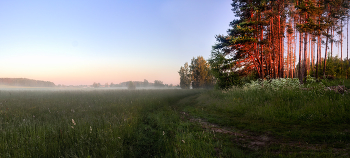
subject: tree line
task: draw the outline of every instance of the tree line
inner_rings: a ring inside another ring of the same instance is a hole
[[[111,84],[105,83],[104,87],[131,87],[131,89],[135,89],[137,87],[173,87],[173,84],[164,84],[163,81],[157,80],[156,79],[153,83],[148,81],[149,80],[144,79],[144,81],[130,81],[122,82],[118,84],[110,83]],[[95,82],[91,86],[97,88],[103,86],[99,83]]]
[[[16,86],[34,87],[55,87],[55,84],[53,82],[47,81],[43,81],[30,79],[24,78],[0,78],[0,83],[1,85]]]
[[[345,78],[350,75],[346,72],[349,68],[348,45],[347,46],[346,59],[344,63],[343,50],[344,26],[348,24],[349,18],[349,1],[343,0],[297,0],[293,1],[283,0],[232,0],[232,10],[238,18],[232,21],[226,35],[216,35],[216,43],[213,47],[211,62],[211,67],[222,77],[217,80],[227,81],[234,79],[238,76],[255,76],[262,79],[267,78],[281,78],[288,77],[293,78],[298,77],[302,84],[307,74],[318,78],[325,77],[333,74],[327,72],[327,61],[339,62],[341,66],[339,76]],[[340,47],[340,57],[332,58],[334,49],[333,45]],[[322,46],[324,46],[323,54],[321,54],[322,50]],[[297,56],[299,57],[297,62]]]
[[[179,72],[178,72],[180,76],[180,87],[183,89],[190,89],[190,87],[194,88],[209,88],[213,87],[214,83],[214,79],[210,71],[210,67],[209,63],[201,56],[196,57],[198,58],[193,58],[191,61],[191,65],[190,65],[186,62],[183,67],[181,65]]]
[[[201,65],[201,69],[196,69],[196,64],[192,64],[198,60],[205,61],[202,57],[193,58],[189,66],[187,62],[179,71],[181,88],[189,88],[191,85],[193,88],[204,87],[205,83],[212,86],[215,83],[218,88],[228,88],[234,85],[239,85],[252,79],[291,78],[299,78],[301,85],[308,75],[317,79],[328,78],[346,78],[350,77],[350,61],[348,57],[348,44],[346,46],[346,59],[343,55],[344,36],[347,44],[348,42],[348,27],[350,2],[345,0],[236,0],[232,0],[232,12],[239,18],[230,22],[230,27],[227,31],[227,35],[216,35],[216,42],[212,49],[211,56],[207,63]],[[206,74],[207,77],[198,77],[198,73]],[[334,53],[337,45],[339,56]]]

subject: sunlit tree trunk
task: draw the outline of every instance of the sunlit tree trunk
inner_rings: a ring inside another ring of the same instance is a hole
[[[326,76],[325,72],[326,68],[327,54],[328,40],[329,28],[327,28],[326,44],[325,51],[324,65],[323,70],[323,76],[325,77]]]
[[[262,45],[263,37],[263,27],[261,23],[260,28],[260,32],[261,30],[260,36],[260,40],[261,44],[260,42],[261,51],[260,55],[261,65],[260,64],[261,69],[260,67],[261,71],[262,79],[266,77],[265,76],[263,64],[264,63],[263,60],[263,55],[264,57],[263,50],[263,43]],[[261,18],[261,15],[260,16]]]
[[[334,39],[333,41],[334,34],[334,30],[333,25],[331,30],[333,31],[331,31],[332,33],[331,48],[331,57],[334,57],[332,56],[333,52],[333,43]]]
[[[307,39],[308,35],[305,31],[304,36],[304,70],[303,75],[304,75],[302,79],[304,80],[304,78],[307,74]]]
[[[301,62],[301,53],[302,49],[301,51],[302,47],[301,49],[302,43],[302,33],[299,33],[299,41],[300,39],[299,43],[300,41],[299,48],[299,61],[298,70],[299,80],[302,85],[303,81],[302,79],[303,79],[301,68],[302,70],[301,65],[302,65]]]
[[[340,47],[341,51],[341,60],[340,58],[341,64],[341,74],[342,76],[343,67],[342,58],[343,60],[342,55],[343,53],[342,52],[343,48],[342,50],[343,42],[343,30],[342,19],[341,22],[341,40],[340,38],[341,45],[341,49]]]
[[[320,51],[319,53],[320,48],[319,50],[320,46],[320,34],[317,39],[317,55],[316,68],[315,75],[316,79],[318,79],[318,75],[319,63],[319,57]]]

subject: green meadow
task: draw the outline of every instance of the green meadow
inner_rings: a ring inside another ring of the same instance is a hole
[[[348,157],[350,150],[350,93],[339,94],[332,91],[306,90],[284,90],[276,91],[260,89],[252,89],[234,88],[226,91],[218,90],[99,90],[84,91],[80,90],[68,91],[8,91],[0,90],[0,157],[301,157]]]

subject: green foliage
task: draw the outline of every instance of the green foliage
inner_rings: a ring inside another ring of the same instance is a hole
[[[216,80],[216,84],[217,88],[222,89],[226,89],[231,88],[234,86],[238,86],[242,85],[242,82],[240,78],[241,78],[237,72],[233,72],[232,68],[233,66],[233,62],[232,64],[231,60],[225,58],[223,54],[217,51],[212,51],[212,56],[210,60],[209,59],[209,63],[211,67],[211,72],[215,78]]]
[[[149,83],[148,80],[144,79],[143,86],[146,87],[150,84]]]
[[[154,86],[157,87],[164,87],[165,86],[162,81],[158,80],[155,80],[154,82]]]
[[[217,80],[216,86],[220,89],[228,89],[233,87],[234,86],[238,86],[242,85],[242,83],[240,79],[240,76],[236,73],[232,72],[226,73],[220,73],[220,72],[215,75],[215,76]]]
[[[327,58],[326,77],[326,78],[331,79],[345,79],[350,78],[350,64],[348,60],[343,60],[343,61],[337,56],[333,57],[331,57]],[[320,78],[323,78],[323,71],[322,71],[324,64],[324,62],[321,62],[319,68],[318,72],[318,76],[320,76]],[[315,77],[316,69],[315,67],[310,73],[311,77]]]
[[[206,60],[201,56],[196,57],[198,58],[193,58],[191,61],[191,65],[190,65],[186,62],[183,67],[181,67],[179,72],[178,72],[180,76],[180,87],[183,89],[189,89],[192,82],[192,88],[196,89],[197,88],[212,88],[214,85],[214,80],[212,75],[210,71],[210,67]]]
[[[299,81],[297,78],[291,79],[293,78],[278,78],[280,79],[263,80],[251,81],[250,83],[246,83],[244,86],[244,89],[247,90],[254,89],[258,89],[271,90],[276,91],[284,89],[299,89],[301,86]]]
[[[247,133],[251,132],[251,135],[266,135],[273,139],[279,140],[281,144],[277,143],[273,148],[262,149],[260,152],[267,157],[274,157],[277,150],[280,157],[287,157],[292,154],[296,157],[316,157],[325,153],[329,157],[337,157],[341,155],[347,155],[349,150],[350,136],[349,128],[350,114],[350,93],[341,94],[331,91],[327,91],[323,88],[312,87],[306,88],[287,88],[288,82],[293,87],[299,87],[298,79],[294,80],[275,80],[270,83],[266,81],[255,82],[248,88],[233,88],[229,90],[215,90],[202,93],[190,107],[187,107],[185,111],[197,117],[207,120],[211,123],[215,124]],[[309,145],[311,147],[315,147],[318,149],[307,148],[299,145],[300,143]],[[294,149],[286,148],[285,144],[290,147],[294,145]],[[262,83],[265,83],[265,88],[262,87]],[[334,150],[338,152],[329,152]],[[322,147],[318,145],[322,144]]]
[[[92,86],[95,88],[97,88],[101,86],[101,84],[99,83],[94,82]]]
[[[187,61],[184,65],[184,67],[181,66],[180,71],[178,72],[180,76],[180,87],[183,89],[188,89],[190,88],[191,80],[191,75]]]
[[[213,78],[210,72],[210,67],[206,60],[201,56],[196,57],[198,58],[193,58],[191,61],[190,70],[191,74],[192,88],[209,88],[213,86]]]
[[[127,86],[129,90],[133,90],[136,89],[136,86],[133,81],[129,81]]]
[[[315,78],[310,76],[309,74],[307,77],[306,75],[306,77],[305,81],[306,79],[305,84],[312,84],[316,83],[316,82]]]
[[[219,64],[220,73],[235,72],[239,72],[239,76],[243,77],[254,72],[258,74],[259,78],[263,79],[268,75],[272,78],[281,78],[285,76],[284,72],[289,72],[290,67],[295,64],[295,60],[291,61],[294,55],[290,54],[290,50],[287,51],[287,62],[284,62],[285,50],[291,48],[292,43],[300,43],[303,38],[291,40],[294,35],[294,28],[300,35],[304,34],[304,50],[299,50],[307,54],[306,48],[311,47],[311,43],[307,44],[308,39],[316,40],[316,36],[318,41],[326,37],[326,43],[322,42],[328,48],[329,41],[335,41],[336,36],[342,37],[342,32],[343,22],[348,18],[350,5],[349,1],[334,0],[336,1],[317,1],[317,3],[313,1],[267,1],[253,0],[249,1],[239,0],[233,0],[232,5],[232,10],[237,18],[230,23],[230,27],[227,31],[227,35],[217,35],[215,44],[213,50],[222,53],[213,55],[215,56],[220,55],[231,63],[226,63],[227,65],[234,64],[230,70]],[[349,66],[345,66],[338,70],[339,66],[333,65],[327,61],[326,73],[327,77],[332,76],[338,78],[349,78],[348,72]],[[299,77],[303,82],[304,74],[299,73]],[[326,65],[322,62],[319,68],[322,70]],[[318,76],[323,76],[323,71],[318,71]],[[287,45],[284,44],[284,37],[287,37]],[[305,66],[308,59],[303,61]],[[333,35],[333,31],[339,35]]]

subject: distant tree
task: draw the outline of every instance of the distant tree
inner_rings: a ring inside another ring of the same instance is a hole
[[[197,58],[193,58],[191,61],[190,69],[191,73],[192,87],[195,88],[207,88],[212,86],[213,84],[213,78],[210,72],[210,66],[207,62],[202,56],[198,56]]]
[[[148,80],[144,79],[144,80],[143,84],[146,88],[149,84]]]
[[[155,80],[154,82],[154,86],[157,87],[163,87],[164,86],[163,82],[159,80]]]
[[[180,71],[178,72],[180,76],[180,87],[183,89],[188,89],[190,88],[191,80],[191,75],[187,61],[184,65],[184,67],[181,66],[180,69]]]
[[[100,87],[101,84],[99,83],[94,82],[93,85],[94,88],[96,88]]]
[[[128,88],[129,90],[133,90],[137,88],[136,87],[133,81],[129,81],[128,84]]]
[[[105,83],[105,87],[109,87],[108,83]]]

